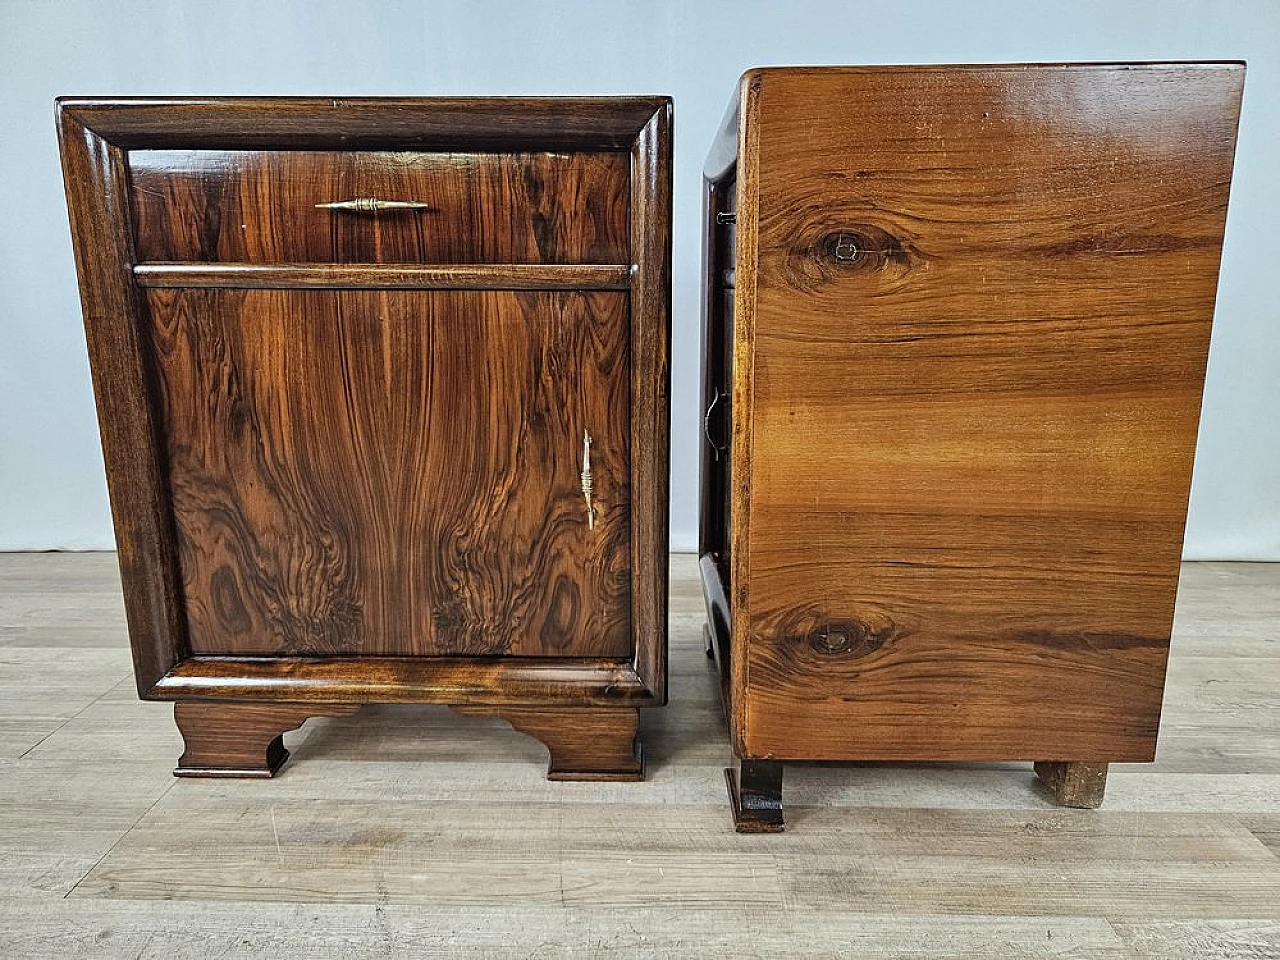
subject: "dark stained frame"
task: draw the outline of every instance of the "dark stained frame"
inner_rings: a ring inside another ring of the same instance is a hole
[[[56,110],[66,189],[138,691],[143,698],[347,703],[380,702],[634,706],[665,704],[667,595],[671,232],[671,100],[661,97],[613,98],[358,98],[59,99]],[[176,542],[156,407],[156,386],[140,342],[141,286],[348,286],[491,289],[629,289],[632,364],[631,511],[632,628],[635,645],[633,661],[574,658],[261,658],[193,657],[187,641]],[[592,266],[471,265],[415,268],[364,266],[145,265],[137,263],[129,202],[127,150],[188,149],[608,150],[631,152],[631,264]]]

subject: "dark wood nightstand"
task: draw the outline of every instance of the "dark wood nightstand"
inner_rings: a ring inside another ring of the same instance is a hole
[[[62,99],[57,106],[64,168],[139,694],[173,701],[186,746],[178,774],[270,776],[286,758],[280,735],[313,715],[346,714],[366,702],[448,704],[466,712],[496,714],[549,745],[553,779],[640,779],[637,708],[665,702],[671,106],[667,98],[451,99]]]

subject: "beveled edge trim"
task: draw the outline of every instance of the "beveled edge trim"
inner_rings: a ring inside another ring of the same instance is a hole
[[[626,290],[630,288],[632,269],[624,264],[585,265],[581,264],[467,264],[463,265],[145,262],[132,267],[138,286],[146,288],[266,288],[369,289],[374,288],[508,290]]]
[[[231,657],[197,656],[178,663],[148,691],[145,698],[160,700],[199,699],[302,703],[410,703],[518,705],[645,706],[660,704],[629,662],[597,658],[345,657]]]
[[[753,67],[744,72],[743,77],[765,74],[815,75],[848,75],[886,73],[1026,71],[1111,71],[1124,72],[1136,70],[1244,70],[1247,65],[1246,59],[1224,59],[1145,60],[1024,61],[977,63],[867,64],[792,65],[776,64]]]
[[[730,740],[738,756],[751,756],[746,742],[750,726],[748,695],[751,621],[750,592],[751,507],[756,325],[756,303],[758,266],[760,165],[760,102],[762,94],[762,75],[757,71],[750,71],[742,76],[736,98],[740,105],[737,112],[736,245],[734,267],[738,282],[734,289],[734,341],[732,345],[732,410],[740,412],[732,418],[730,454],[734,475],[730,498],[730,603],[732,608],[730,654],[730,684],[732,692],[728,711]]]
[[[631,219],[631,250],[634,274],[630,294],[631,344],[631,458],[631,614],[635,671],[660,704],[667,700],[670,403],[672,140],[673,104],[665,98],[653,111],[636,138],[632,150]]]
[[[140,695],[189,653],[173,516],[166,492],[167,458],[157,423],[152,378],[138,328],[143,309],[128,266],[136,257],[127,191],[128,173],[125,153],[60,105],[55,116],[72,244],[110,502],[136,684]]]
[[[58,108],[113,143],[126,148],[257,148],[314,149],[326,147],[348,150],[368,147],[434,149],[526,147],[628,150],[655,111],[670,100],[664,97],[459,97],[379,98],[274,97],[110,98],[59,97]]]

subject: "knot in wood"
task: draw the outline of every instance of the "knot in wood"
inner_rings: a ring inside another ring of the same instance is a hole
[[[825,657],[839,657],[843,659],[855,659],[871,655],[903,634],[903,627],[886,614],[872,613],[861,617],[845,618],[830,617],[812,606],[792,610],[781,619],[778,626],[779,635],[789,642],[797,653],[806,647]]]
[[[909,266],[910,259],[900,239],[883,229],[869,224],[859,224],[826,233],[822,238],[814,253],[821,258],[833,261],[838,269],[858,268],[868,270],[880,270],[891,264],[903,267]]]
[[[846,221],[825,216],[808,223],[799,223],[786,243],[784,257],[780,265],[786,283],[798,289],[814,290],[831,283],[874,278],[879,283],[897,281],[909,273],[918,256],[905,240],[884,228],[858,220]]]

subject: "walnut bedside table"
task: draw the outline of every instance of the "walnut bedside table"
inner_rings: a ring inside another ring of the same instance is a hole
[[[641,779],[637,709],[665,702],[671,157],[671,100],[662,98],[61,100],[57,108],[65,178],[139,694],[172,702],[187,747],[176,773],[194,776],[272,776],[286,758],[281,735],[311,716],[352,714],[363,703],[436,703],[502,718],[548,745],[552,779]]]

